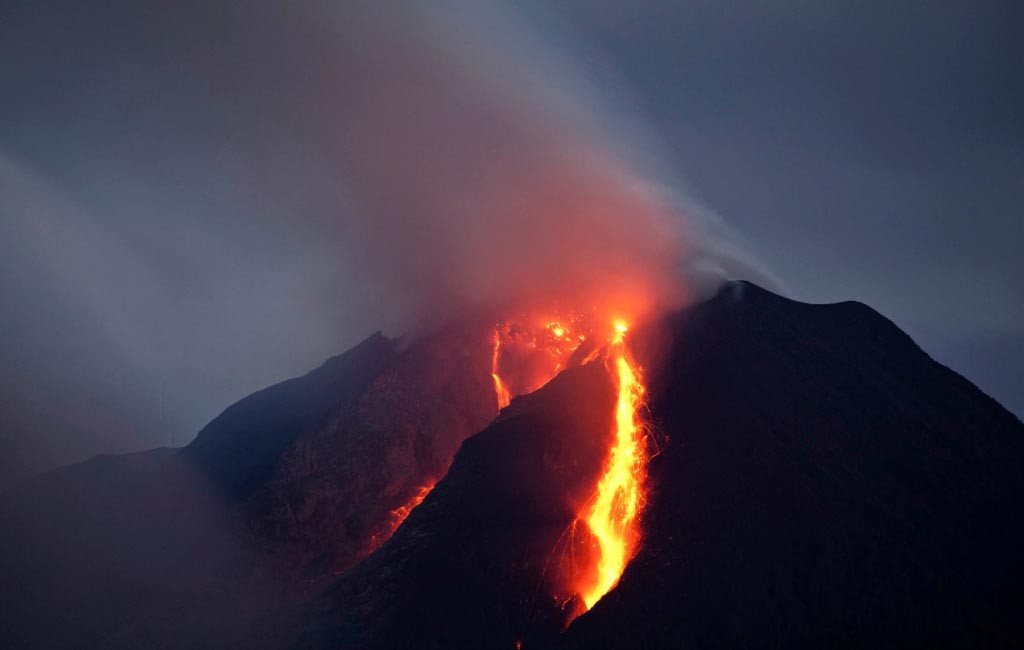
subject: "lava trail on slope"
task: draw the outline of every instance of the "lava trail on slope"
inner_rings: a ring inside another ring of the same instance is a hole
[[[1009,646],[1024,633],[1024,606],[1018,588],[1024,572],[1018,549],[1024,541],[1024,523],[1019,506],[1024,494],[1024,425],[960,376],[933,361],[892,323],[861,304],[809,305],[787,300],[746,283],[732,283],[710,299],[659,324],[668,340],[640,331],[632,346],[645,372],[650,424],[667,435],[664,446],[648,461],[641,544],[614,587],[580,615],[573,578],[587,561],[584,544],[564,544],[564,535],[587,509],[613,446],[618,383],[600,360],[563,372],[537,392],[515,400],[489,428],[465,442],[448,474],[387,544],[343,578],[296,631],[311,647],[356,648],[405,647],[563,649],[787,646]]]

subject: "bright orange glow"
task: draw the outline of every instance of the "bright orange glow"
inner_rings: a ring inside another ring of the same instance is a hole
[[[389,519],[392,533],[401,525],[411,512],[415,508],[420,505],[433,488],[436,482],[434,482],[421,486],[418,490],[406,503],[391,511]]]
[[[394,533],[416,507],[420,505],[433,488],[437,481],[432,480],[418,488],[416,492],[404,503],[388,513],[388,519],[381,527],[378,533],[372,535],[364,552],[364,557],[384,544]]]
[[[497,398],[497,402],[499,410],[509,405],[511,401],[511,394],[501,378],[499,374],[499,369],[500,349],[501,341],[499,333],[495,331],[491,375],[493,379]]]
[[[554,310],[543,317],[520,314],[515,317],[507,317],[497,322],[494,333],[491,372],[499,409],[508,405],[512,397],[537,390],[563,369],[580,363],[572,357],[577,349],[590,338],[593,315],[586,312],[580,313]]]
[[[615,384],[616,394],[613,434],[600,475],[590,497],[580,509],[566,539],[559,570],[569,595],[553,596],[566,608],[567,622],[587,611],[617,585],[626,567],[638,550],[641,537],[640,518],[645,502],[646,465],[648,460],[647,429],[640,415],[645,392],[641,369],[632,359],[626,344],[629,322],[594,308],[583,312],[559,311],[542,318],[522,316],[498,320],[494,334],[491,371],[500,408],[507,405],[511,397],[538,389],[563,369],[602,359]],[[572,569],[566,572],[563,563],[569,556]]]
[[[595,576],[588,576],[589,584],[580,586],[580,594],[588,609],[616,585],[626,566],[636,553],[640,539],[639,516],[644,504],[645,469],[647,456],[644,446],[644,427],[639,421],[638,411],[643,403],[644,388],[639,368],[630,360],[624,339],[627,325],[616,321],[608,352],[608,361],[617,379],[617,397],[615,415],[615,437],[589,508],[581,517],[590,529],[597,546],[598,555]]]

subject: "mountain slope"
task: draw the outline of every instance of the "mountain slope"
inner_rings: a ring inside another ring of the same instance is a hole
[[[280,456],[303,434],[323,428],[332,411],[357,398],[366,387],[397,355],[397,343],[378,332],[347,352],[331,359],[306,375],[279,383],[250,395],[229,407],[202,429],[194,440],[183,450],[183,454],[190,462],[203,471],[225,496],[236,500],[248,495],[258,486],[270,478]]]
[[[98,458],[42,476],[0,496],[0,642],[12,648],[255,648],[260,647],[389,648],[647,648],[766,646],[1009,646],[1024,635],[1024,566],[1018,550],[1024,546],[1024,425],[964,379],[931,359],[889,321],[861,304],[808,305],[781,298],[747,283],[730,283],[709,301],[629,332],[630,347],[646,370],[649,414],[661,447],[650,463],[642,546],[614,590],[563,629],[580,607],[570,580],[583,539],[572,526],[600,471],[611,433],[614,384],[601,361],[566,370],[537,392],[517,398],[498,417],[491,373],[493,323],[459,325],[404,345],[377,335],[309,374],[244,399],[211,423],[188,449]],[[435,480],[438,485],[391,536],[399,512]]]
[[[614,387],[600,362],[563,372],[537,393],[515,399],[495,422],[463,444],[450,471],[395,535],[379,551],[347,573],[319,604],[314,621],[297,633],[308,643],[337,648],[462,647],[502,647],[528,630],[548,636],[559,632],[562,610],[547,595],[561,589],[559,567],[571,554],[565,533],[595,483],[611,436]]]
[[[265,389],[236,403],[208,425],[188,448],[118,456],[103,456],[46,474],[0,495],[0,645],[18,648],[125,648],[224,647],[239,640],[267,611],[306,599],[373,550],[391,531],[394,509],[444,474],[459,444],[493,418],[497,409],[489,371],[490,345],[487,336],[466,325],[439,332],[405,345],[377,334],[306,375]]]
[[[652,388],[651,412],[671,442],[650,465],[654,492],[645,525],[646,543],[614,592],[570,628],[562,648],[794,646],[1005,646],[1024,633],[1021,548],[1024,543],[1024,428],[1015,417],[954,372],[933,361],[890,322],[862,304],[807,305],[783,299],[745,282],[725,287],[716,298],[677,318],[670,328],[675,336]]]
[[[515,648],[568,648],[1004,646],[1024,633],[1022,583],[1024,428],[1016,418],[961,377],[932,360],[892,323],[862,304],[807,305],[781,298],[747,283],[732,283],[708,302],[629,334],[649,376],[651,420],[665,440],[651,463],[643,545],[616,588],[559,634],[574,605],[561,599],[551,557],[564,559],[564,532],[571,530],[575,502],[596,477],[593,441],[610,428],[598,415],[611,412],[608,398],[595,398],[591,382],[605,374],[600,363],[564,373],[464,444],[444,482],[383,548],[345,576],[297,631],[298,645],[331,648]],[[562,458],[589,459],[567,470]]]

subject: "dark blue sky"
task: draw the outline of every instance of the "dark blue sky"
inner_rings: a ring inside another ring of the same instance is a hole
[[[569,13],[576,32],[664,137],[691,189],[740,233],[762,262],[784,281],[795,298],[821,302],[850,298],[864,301],[896,321],[936,358],[958,370],[1018,414],[1024,413],[1024,269],[1020,248],[1024,241],[1024,42],[1014,30],[1024,16],[1013,2],[906,2],[902,3],[726,2],[576,2]]]
[[[34,471],[99,453],[184,443],[224,406],[254,390],[304,371],[373,331],[401,322],[398,298],[372,290],[345,260],[384,253],[353,249],[353,227],[337,227],[336,213],[367,199],[341,182],[352,145],[333,128],[376,117],[371,97],[403,98],[403,84],[417,81],[418,23],[410,18],[384,51],[397,53],[374,73],[377,31],[360,29],[361,13],[314,2],[297,11],[284,3],[105,3],[5,2],[0,9],[0,308],[0,486]],[[894,320],[937,359],[955,368],[1018,414],[1024,412],[1024,264],[1018,251],[1024,238],[1024,44],[1019,37],[1020,12],[1013,2],[888,3],[580,1],[549,8],[521,2],[516,13],[555,60],[571,63],[570,74],[490,16],[470,38],[454,27],[447,38],[498,42],[503,55],[556,70],[548,78],[587,82],[561,89],[577,101],[587,88],[603,96],[602,125],[627,136],[639,125],[663,172],[727,224],[739,244],[795,298],[811,301],[863,300]],[[451,86],[449,95],[424,95],[439,116],[437,129],[488,135],[482,157],[515,148],[515,138],[462,119],[484,114],[459,84],[461,63],[447,59],[448,68],[428,69],[432,86]],[[403,149],[391,143],[381,147],[385,170]],[[413,114],[424,107],[391,102],[388,111]],[[429,159],[434,140],[423,139],[414,159]],[[531,94],[514,78],[502,91]],[[376,193],[402,196],[406,188],[391,185]],[[499,117],[529,133],[535,125]],[[493,84],[508,70],[495,64]],[[460,104],[450,117],[443,102]]]

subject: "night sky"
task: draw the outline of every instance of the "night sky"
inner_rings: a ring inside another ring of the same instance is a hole
[[[516,158],[510,169],[529,169],[531,152],[562,123],[599,136],[603,150],[629,149],[659,181],[688,196],[690,209],[721,217],[718,231],[756,272],[792,298],[814,302],[860,299],[892,319],[935,358],[959,371],[1018,415],[1024,413],[1024,262],[1017,251],[1024,240],[1024,44],[1016,2],[906,3],[579,1],[544,9],[541,2],[518,3],[514,14],[450,1],[432,26],[396,2],[389,12],[321,3],[213,3],[188,9],[176,3],[5,2],[0,7],[0,370],[0,488],[41,470],[94,455],[187,443],[204,423],[247,393],[308,370],[380,328],[394,335],[408,327],[412,302],[423,308],[422,288],[391,280],[404,262],[387,257],[420,241],[405,222],[376,218],[382,207],[429,218],[440,188],[459,187],[458,171],[476,160]],[[391,119],[415,125],[399,137],[357,138]],[[489,94],[482,95],[461,80],[484,77]],[[420,63],[442,40],[450,55]],[[408,189],[420,168],[431,171],[422,188]]]

